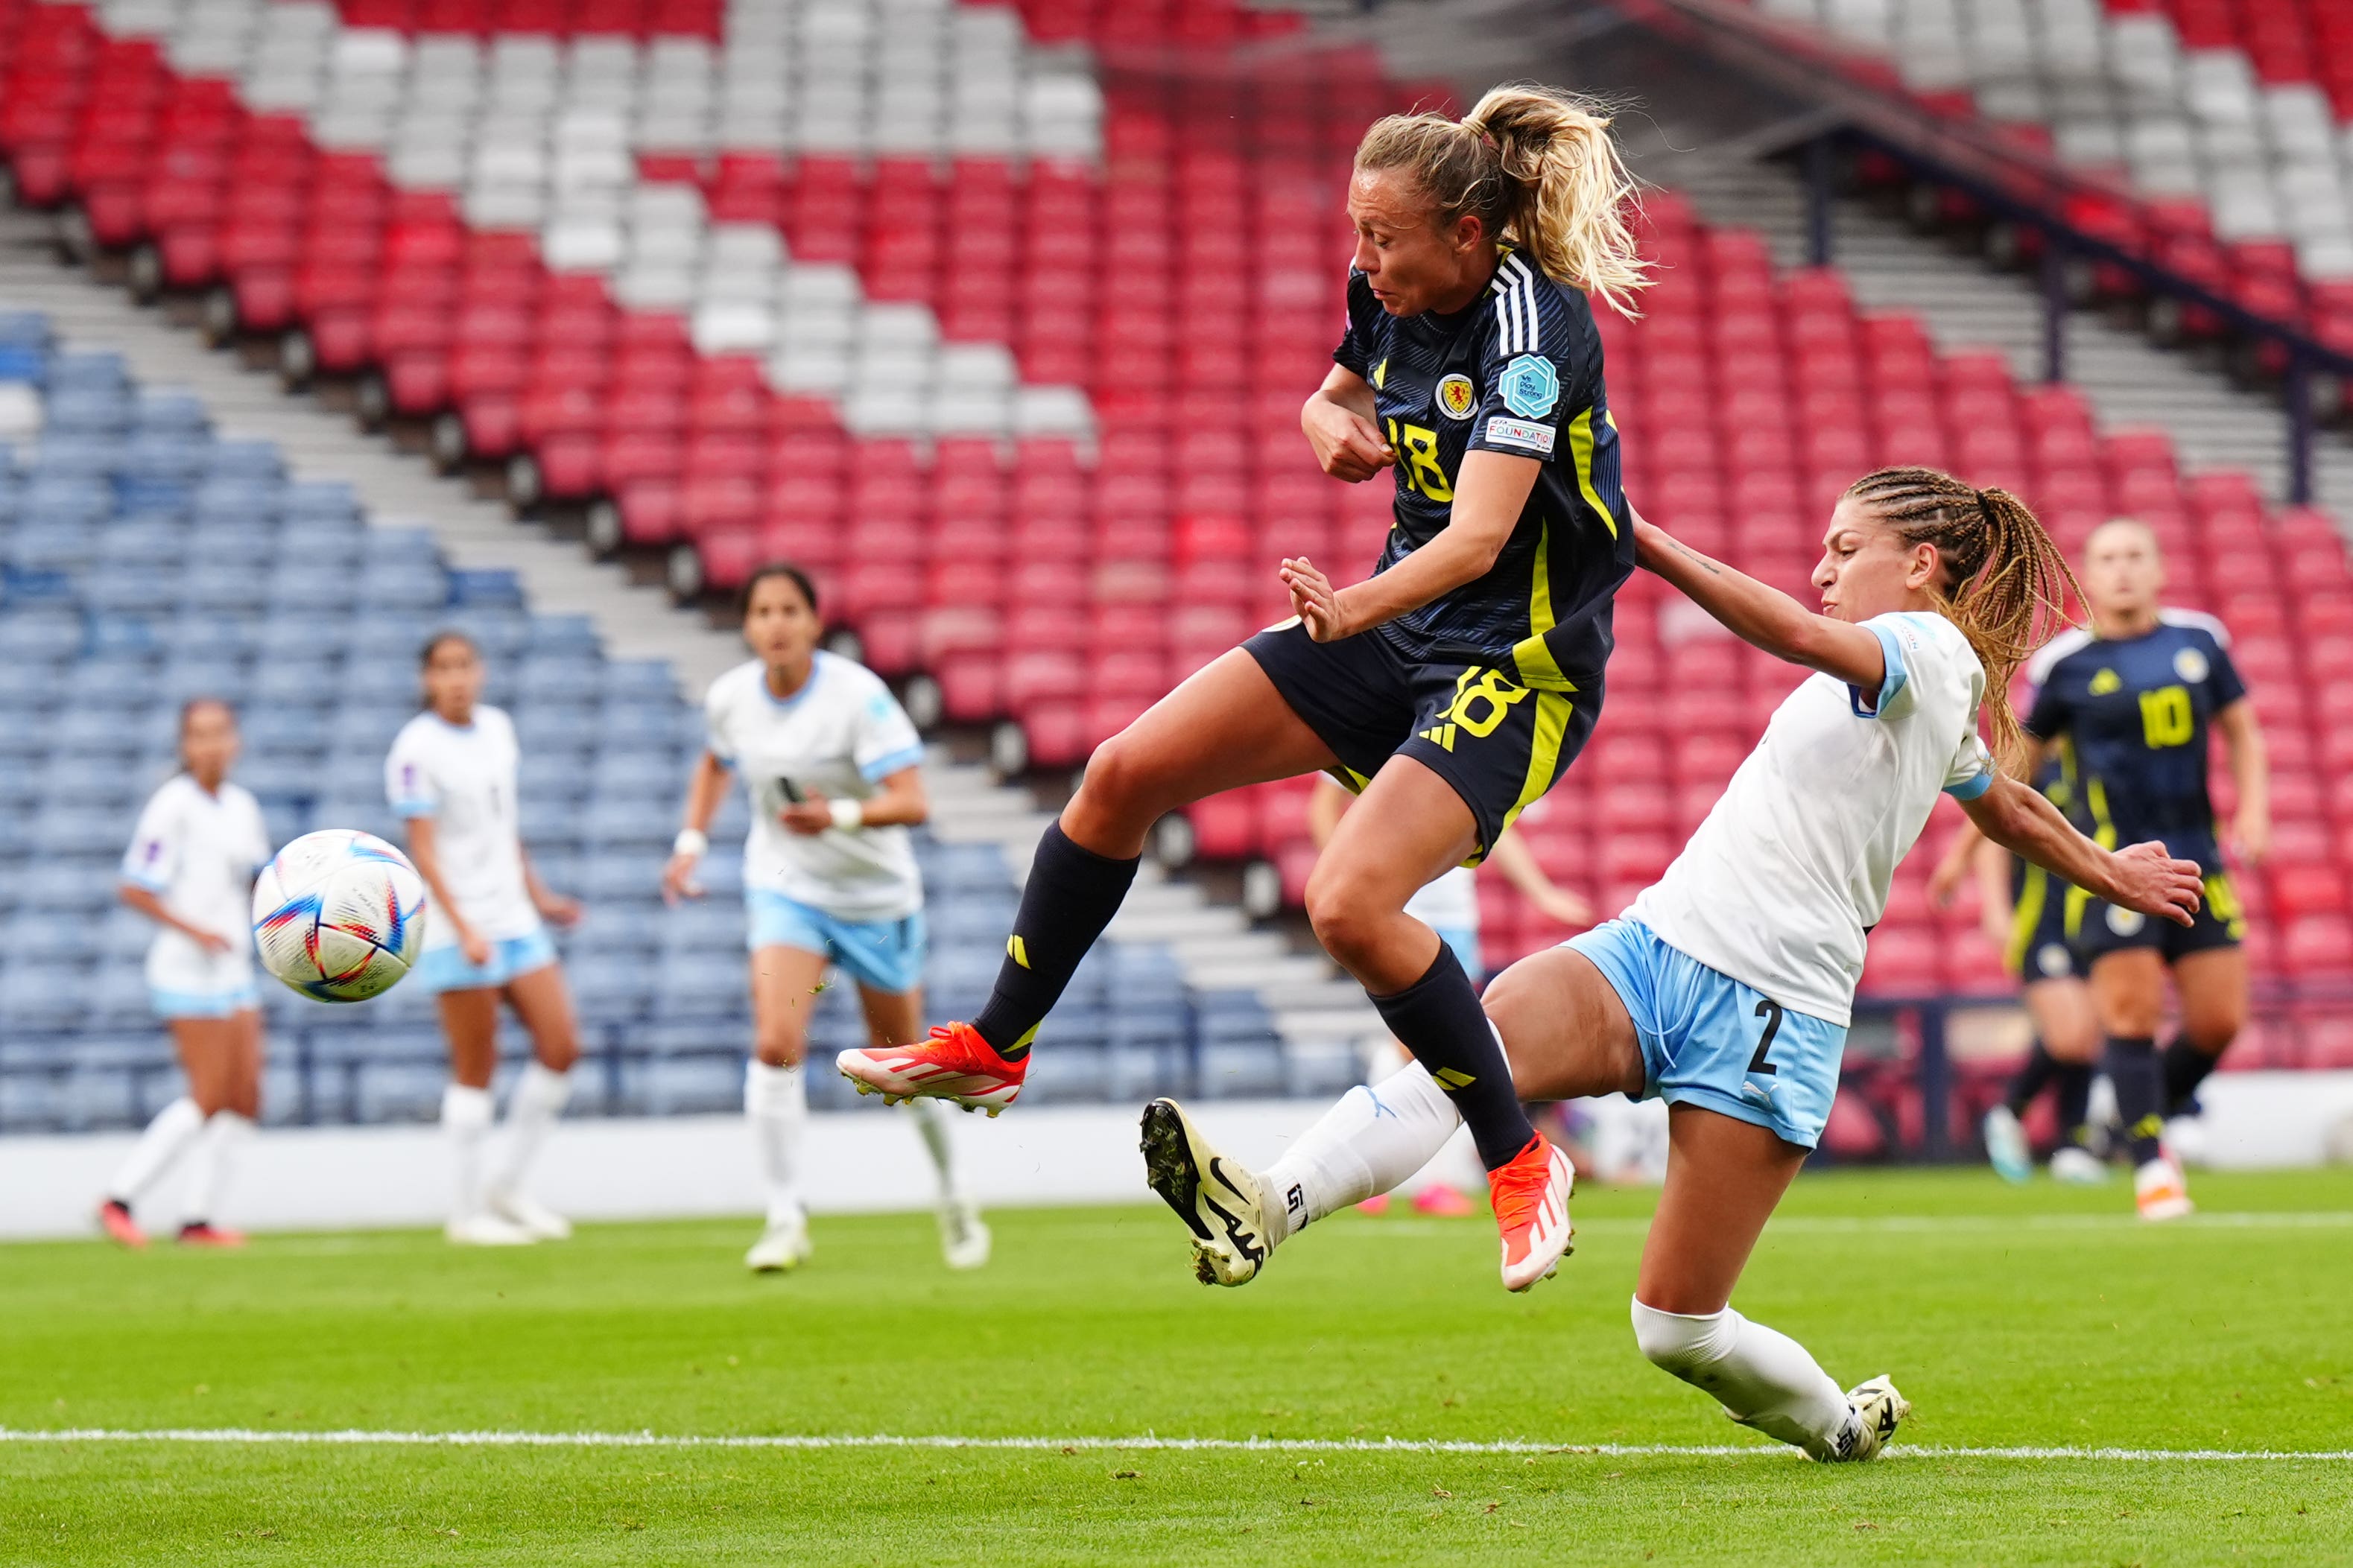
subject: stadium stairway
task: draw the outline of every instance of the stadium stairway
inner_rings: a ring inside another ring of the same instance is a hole
[[[667,662],[663,691],[673,700],[742,658],[736,639],[565,542],[515,525],[508,512],[356,430],[350,422],[178,332],[83,270],[60,268],[48,221],[15,212],[0,216],[0,310],[38,310],[51,321],[62,349],[117,353],[135,383],[192,391],[223,438],[270,442],[284,454],[290,478],[346,482],[373,527],[425,530],[452,572],[512,575],[533,608],[592,626],[615,658]],[[1301,954],[1196,887],[1147,866],[1110,937],[1117,948],[1072,1004],[1082,1041],[1110,1027],[1111,988],[1132,983],[1140,1006],[1166,1005],[1170,1028],[1124,1047],[1111,1036],[1041,1058],[1040,1099],[1124,1098],[1179,1089],[1209,1095],[1327,1094],[1356,1080],[1360,1043],[1378,1025],[1358,992],[1321,954]],[[926,769],[934,797],[934,884],[936,1005],[967,1010],[985,990],[1019,874],[1047,818],[1028,795],[934,746]],[[0,1126],[85,1126],[139,1121],[166,1087],[164,1041],[111,1002],[62,1059],[45,1054],[47,989],[3,1019],[12,1038],[0,1054]],[[380,1025],[367,1038],[396,1048],[394,1058],[371,1064],[340,1035],[314,1053],[306,1036],[324,1016],[272,994],[280,1042],[270,1096],[270,1119],[427,1115],[438,1073],[422,1015]],[[723,1106],[737,1021],[727,1018],[742,963],[725,897],[718,897],[709,942],[681,955],[721,992],[720,1017],[688,1032],[720,1042],[706,1067],[690,1064],[649,1094],[634,1075],[611,1110]],[[857,1029],[845,987],[820,1012],[820,1045],[848,1044]],[[0,852],[8,910],[46,925],[58,917],[22,900],[6,852]],[[297,1053],[326,1059],[327,1090],[294,1089]],[[0,625],[38,605],[14,576],[0,593]],[[593,1039],[635,1026],[600,1016],[592,978],[582,1008]],[[399,647],[373,685],[401,684],[414,653]],[[102,897],[111,879],[103,855],[88,867]],[[651,813],[667,821],[675,789],[651,795]],[[295,821],[278,812],[278,836],[324,822]],[[646,1026],[655,1035],[679,1035],[679,1022],[656,1018]],[[992,852],[981,873],[958,846]],[[114,920],[111,944],[138,936]]]

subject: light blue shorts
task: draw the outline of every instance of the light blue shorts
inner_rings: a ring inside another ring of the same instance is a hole
[[[1475,985],[1486,978],[1480,933],[1476,927],[1438,926],[1432,928],[1446,945],[1454,951],[1462,968]]]
[[[746,889],[747,948],[754,952],[765,946],[785,945],[829,958],[862,986],[889,994],[907,994],[921,986],[927,950],[926,924],[922,910],[894,921],[847,921],[770,889]]]
[[[1566,945],[1591,959],[1624,1002],[1638,1035],[1645,1064],[1645,1097],[1694,1104],[1767,1128],[1789,1143],[1810,1149],[1818,1143],[1835,1096],[1847,1030],[1843,1026],[1783,1008],[1758,992],[1671,947],[1639,921],[1620,918],[1571,939]]]
[[[195,1018],[216,1019],[230,1017],[242,1011],[259,1006],[254,984],[249,980],[232,989],[219,992],[193,993],[150,986],[151,1003],[155,1015],[162,1019]]]
[[[558,962],[552,937],[543,927],[523,936],[493,942],[489,961],[479,966],[467,963],[462,949],[456,943],[427,950],[414,973],[414,982],[428,993],[463,990],[501,988],[516,979]]]

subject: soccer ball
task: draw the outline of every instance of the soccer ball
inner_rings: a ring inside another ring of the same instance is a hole
[[[404,976],[423,949],[427,910],[426,888],[417,871],[398,849],[376,837],[352,829],[330,829],[308,834],[286,845],[259,876],[251,911],[262,963],[276,978],[301,994],[325,1002],[356,1002],[380,994]]]

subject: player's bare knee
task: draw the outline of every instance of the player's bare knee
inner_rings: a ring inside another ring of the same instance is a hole
[[[1325,875],[1320,864],[1316,874],[1311,876],[1305,897],[1307,913],[1317,939],[1336,962],[1353,969],[1372,948],[1387,912],[1373,909],[1359,879],[1342,872]]]
[[[754,1055],[764,1065],[779,1068],[800,1065],[807,1056],[807,1036],[800,1031],[785,1027],[762,1027],[755,1031]]]
[[[1124,731],[1103,742],[1090,756],[1080,787],[1065,812],[1064,831],[1082,846],[1108,853],[1106,843],[1117,848],[1132,838],[1140,837],[1167,807],[1163,770],[1150,754],[1151,747],[1134,742]]]
[[[568,1072],[577,1063],[581,1051],[576,1029],[567,1026],[561,1030],[534,1037],[534,1057],[549,1071],[559,1073]]]

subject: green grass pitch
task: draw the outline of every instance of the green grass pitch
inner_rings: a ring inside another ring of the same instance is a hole
[[[417,1233],[266,1238],[243,1255],[121,1254],[91,1243],[0,1248],[0,1563],[555,1563],[1641,1562],[2104,1563],[2353,1562],[2353,1460],[2096,1456],[2092,1449],[2353,1450],[2353,1172],[2202,1178],[2199,1218],[2169,1228],[2138,1226],[2122,1190],[2006,1189],[1980,1172],[1822,1174],[1802,1180],[1767,1236],[1736,1304],[1804,1340],[1841,1383],[1888,1371],[1916,1405],[1897,1455],[1874,1467],[1820,1468],[1755,1438],[1639,1358],[1626,1316],[1648,1194],[1584,1195],[1576,1258],[1525,1299],[1500,1290],[1487,1222],[1340,1217],[1302,1237],[1240,1291],[1197,1286],[1175,1220],[1156,1208],[1000,1213],[991,1268],[949,1276],[923,1216],[820,1220],[814,1264],[792,1278],[751,1279],[737,1262],[750,1228],[708,1222],[588,1227],[572,1243],[517,1252],[458,1252]],[[1035,1447],[480,1447],[26,1439],[28,1431],[157,1428],[1051,1438]],[[1163,1437],[1530,1442],[1533,1451],[1182,1448],[1062,1445],[1060,1439]],[[2075,1449],[2059,1457],[1956,1453],[1993,1448]]]

